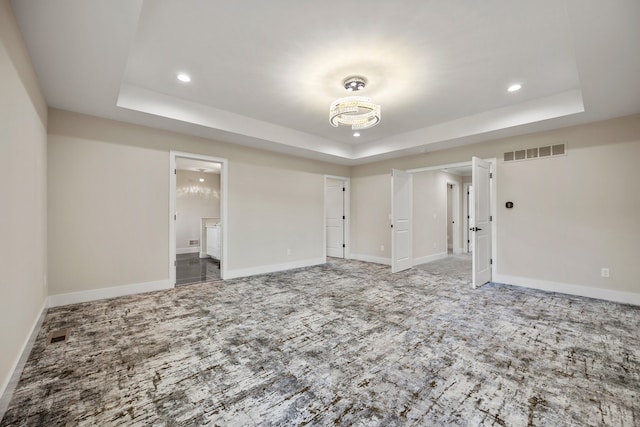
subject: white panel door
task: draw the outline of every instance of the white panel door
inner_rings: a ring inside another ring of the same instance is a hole
[[[402,271],[412,267],[412,175],[403,171],[393,169],[392,174],[392,222],[391,226],[392,234],[392,273]]]
[[[327,187],[326,226],[327,256],[344,258],[344,184],[341,180],[327,179]]]
[[[473,238],[472,275],[472,286],[476,288],[491,281],[491,229],[490,194],[491,164],[474,156],[472,159],[472,181],[473,195],[472,212],[471,216],[472,220],[470,230],[473,234]]]

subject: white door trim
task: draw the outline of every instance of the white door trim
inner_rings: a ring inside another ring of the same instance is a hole
[[[221,237],[222,243],[221,250],[220,271],[221,279],[226,279],[229,264],[228,239],[228,221],[227,212],[228,190],[228,159],[192,153],[170,150],[169,175],[170,180],[169,191],[169,280],[172,286],[175,286],[176,280],[176,269],[175,262],[176,258],[175,225],[176,203],[176,158],[185,158],[213,162],[221,164],[220,179],[220,209]]]
[[[446,181],[446,185],[452,185],[452,217],[453,221],[452,230],[452,251],[454,254],[458,254],[462,252],[460,245],[460,236],[459,238],[460,224],[459,220],[460,214],[460,205],[459,201],[460,195],[460,186],[458,182],[447,179]],[[448,253],[448,242],[445,241],[445,245]],[[447,229],[445,229],[445,240],[447,239]],[[448,222],[448,211],[446,217]],[[447,196],[448,198],[448,191]]]
[[[345,217],[344,226],[344,242],[345,246],[344,255],[344,259],[351,259],[350,242],[350,178],[348,177],[329,175],[324,175],[324,198],[323,209],[323,257],[326,263],[327,253],[326,228],[327,228],[326,214],[327,210],[327,196],[328,180],[330,179],[343,181],[344,189],[345,187],[344,202],[344,213]]]
[[[468,182],[462,184],[463,188],[463,214],[462,212],[463,220],[463,238],[464,240],[462,249],[464,253],[468,253],[470,244],[469,223],[469,189],[472,185],[472,183]]]

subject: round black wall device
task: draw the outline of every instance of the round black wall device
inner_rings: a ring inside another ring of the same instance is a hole
[[[513,202],[509,202],[511,201],[507,202],[506,201],[505,207],[508,209],[510,209],[514,207],[514,206]]]

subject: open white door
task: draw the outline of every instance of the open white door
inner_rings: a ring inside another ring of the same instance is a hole
[[[473,198],[470,230],[473,234],[472,279],[472,283],[473,289],[491,281],[491,229],[490,192],[491,164],[474,156],[472,159],[472,178]]]
[[[345,220],[344,211],[344,195],[345,193],[344,182],[336,179],[327,179],[326,190],[326,232],[327,256],[333,257],[344,258],[344,224]]]
[[[412,175],[403,171],[394,169],[392,172],[392,213],[391,217],[392,243],[392,273],[402,271],[412,267]]]

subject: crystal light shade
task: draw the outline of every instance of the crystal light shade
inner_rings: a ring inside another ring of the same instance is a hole
[[[337,127],[341,125],[351,126],[352,130],[357,130],[366,129],[376,125],[380,122],[381,114],[381,110],[380,105],[374,104],[369,97],[353,96],[338,99],[331,104],[330,109],[330,122],[332,126]]]

